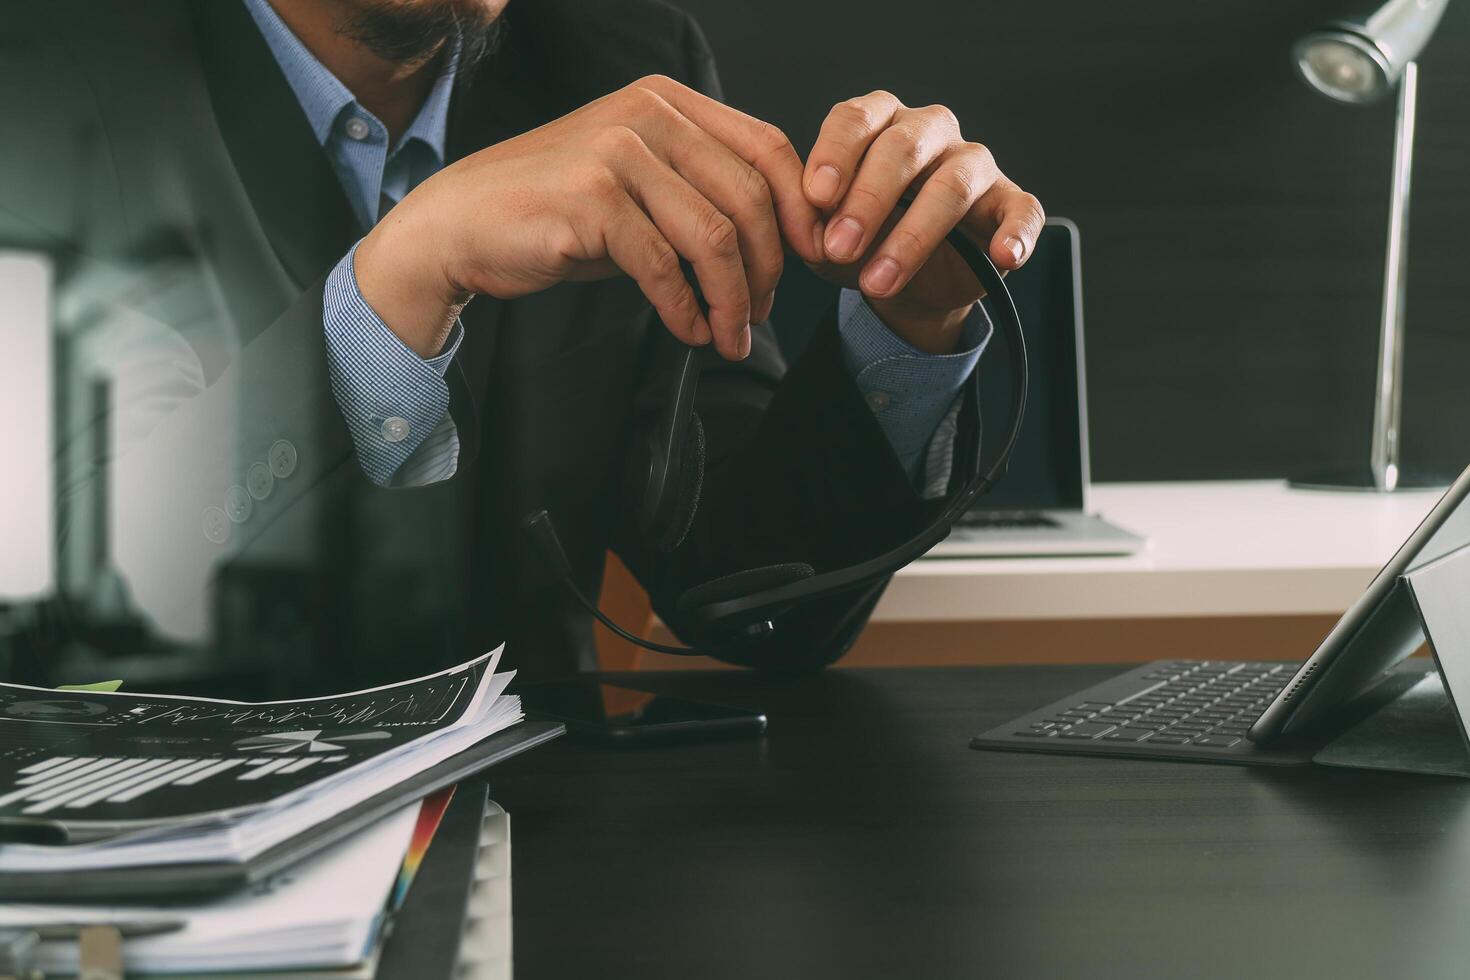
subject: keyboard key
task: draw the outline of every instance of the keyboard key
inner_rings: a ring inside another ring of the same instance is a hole
[[[1027,737],[1049,737],[1054,735],[1054,731],[1050,729],[1021,729],[1013,732],[1013,735]]]
[[[1140,741],[1154,734],[1154,730],[1150,728],[1128,727],[1120,727],[1104,736],[1103,740]]]
[[[1147,740],[1148,744],[1157,744],[1180,745],[1190,743],[1190,737],[1185,735],[1155,734]]]
[[[1074,710],[1081,710],[1097,712],[1103,711],[1113,707],[1112,703],[1096,702],[1083,702],[1074,706]]]
[[[1195,739],[1194,744],[1213,747],[1230,747],[1236,745],[1241,741],[1241,737],[1215,734],[1210,734]]]
[[[1115,727],[1107,724],[1091,723],[1084,723],[1073,726],[1069,729],[1059,732],[1060,738],[1077,739],[1092,739],[1112,731]]]

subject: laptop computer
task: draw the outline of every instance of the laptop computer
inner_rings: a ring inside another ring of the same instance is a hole
[[[1395,668],[1425,641],[1423,624],[1401,576],[1420,574],[1470,544],[1470,470],[1466,469],[1328,634],[1303,664],[1173,660],[1148,663],[974,737],[973,748],[1171,759],[1262,765],[1304,765],[1349,729],[1399,698],[1426,673]]]
[[[1025,329],[1030,359],[1030,389],[1024,431],[1005,477],[958,521],[948,537],[928,553],[932,557],[990,557],[1046,555],[1128,555],[1144,548],[1145,539],[1090,512],[1088,505],[1089,468],[1083,346],[1079,235],[1076,226],[1065,218],[1049,219],[1026,266],[1006,278]],[[981,363],[982,413],[988,418],[1004,418],[1006,408],[1005,352],[991,349]],[[996,335],[990,343],[1003,346],[1004,339]]]

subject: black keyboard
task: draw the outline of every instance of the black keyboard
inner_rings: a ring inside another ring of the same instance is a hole
[[[956,523],[956,527],[975,529],[1003,529],[1054,528],[1061,527],[1058,522],[1040,513],[1018,512],[992,512],[974,511],[962,515]]]
[[[1296,664],[1216,661],[1163,661],[1147,664],[975,737],[971,747],[1066,753],[1162,757],[1265,764],[1297,764],[1311,757],[1291,748],[1265,748],[1249,741],[1246,733],[1295,672]]]

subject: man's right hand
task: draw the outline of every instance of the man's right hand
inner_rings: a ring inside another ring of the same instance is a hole
[[[411,348],[425,357],[439,353],[461,308],[476,293],[508,299],[539,291],[561,281],[606,278],[622,272],[635,280],[671,333],[689,345],[714,344],[726,359],[742,359],[750,350],[749,324],[768,317],[784,262],[783,239],[804,261],[819,262],[824,257],[822,218],[802,191],[803,162],[781,131],[659,75],[645,78],[540,128],[467,157],[426,180],[383,218],[358,247],[355,264],[360,290],[378,315]],[[706,318],[680,267],[680,257],[691,262],[708,309]]]

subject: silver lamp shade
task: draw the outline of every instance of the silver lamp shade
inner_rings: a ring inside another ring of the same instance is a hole
[[[1297,69],[1308,84],[1327,97],[1339,102],[1363,104],[1382,100],[1399,81],[1407,64],[1415,60],[1437,27],[1449,0],[1393,0],[1365,15],[1336,20],[1298,40],[1293,51]]]

